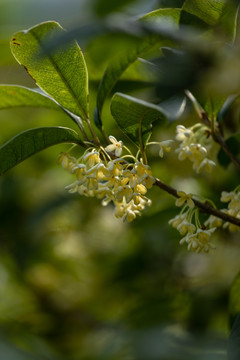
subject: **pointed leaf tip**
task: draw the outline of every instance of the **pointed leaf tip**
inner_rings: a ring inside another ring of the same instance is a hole
[[[141,143],[145,146],[151,134],[151,129],[153,121],[158,121],[162,124],[166,124],[167,118],[165,111],[160,107],[136,98],[121,93],[117,93],[112,97],[111,108],[111,112],[114,118],[121,129],[138,147]]]
[[[82,52],[77,43],[73,41],[69,44],[51,54],[44,54],[45,46],[50,40],[53,41],[55,37],[65,31],[62,28],[57,22],[50,21],[42,23],[31,28],[14,34],[11,41],[11,50],[14,56],[19,63],[24,66],[28,73],[33,78],[37,85],[54,99],[62,106],[80,117],[85,118],[88,114],[88,77],[86,64]]]
[[[72,143],[79,144],[81,141],[77,133],[73,130],[69,128],[59,127],[42,127],[28,130],[18,134],[18,135],[11,139],[0,147],[0,176],[4,173],[29,157],[46,148],[60,143]]]

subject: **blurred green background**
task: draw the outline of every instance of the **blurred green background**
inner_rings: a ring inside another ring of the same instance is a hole
[[[148,194],[153,201],[152,207],[133,223],[127,224],[115,219],[112,206],[103,208],[98,200],[68,194],[63,188],[74,180],[55,163],[59,152],[69,149],[67,145],[58,145],[36,155],[0,177],[0,359],[7,360],[40,359],[89,360],[125,360],[226,359],[226,344],[230,326],[229,295],[230,286],[240,267],[240,251],[239,234],[217,231],[213,239],[217,248],[209,254],[192,254],[179,245],[180,235],[168,225],[168,221],[177,214],[173,199],[158,189],[151,189]],[[136,16],[163,6],[181,6],[182,1],[124,1],[119,4],[105,0],[92,1],[70,0],[66,1],[54,0],[0,0],[0,84],[17,84],[34,87],[34,83],[21,66],[17,64],[10,51],[9,42],[13,33],[46,20],[57,20],[66,28],[72,28],[106,15],[111,11],[121,11],[125,14]],[[188,192],[198,193],[217,201],[222,190],[232,190],[240,181],[232,166],[227,173],[219,165],[213,174],[193,177],[190,164],[177,161],[174,151],[161,161],[154,149],[149,155],[154,175],[171,185]],[[70,119],[62,113],[41,109],[17,109],[0,111],[0,140],[1,144],[19,132],[29,128],[52,125],[73,126]],[[99,50],[93,40],[83,48],[90,71],[91,87],[94,91],[106,65],[107,55]],[[175,137],[175,124],[164,130],[155,128],[154,137],[157,141]],[[107,114],[107,132],[120,139],[123,135]],[[134,95],[142,94],[135,88]],[[94,56],[99,51],[99,60]],[[134,68],[131,74],[134,81]]]

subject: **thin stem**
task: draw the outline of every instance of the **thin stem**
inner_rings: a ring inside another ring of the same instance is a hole
[[[89,119],[89,118],[86,117],[85,120],[93,137],[94,141],[97,144],[95,145],[101,146],[101,145],[100,141],[95,132],[93,128]]]
[[[138,150],[136,156],[137,161],[138,160],[140,152],[140,150]]]
[[[143,142],[142,135],[142,129],[140,125],[139,126],[139,141],[140,149],[142,157],[142,160],[144,165],[148,165],[147,157],[146,154]]]
[[[89,141],[89,139],[85,131],[82,121],[80,117],[72,113],[71,112],[60,105],[58,104],[65,113],[76,123],[80,130],[82,134],[85,141]]]
[[[214,140],[216,142],[221,146],[224,151],[228,156],[239,171],[240,171],[240,160],[236,157],[234,155],[230,150],[227,145],[224,139],[220,133],[214,130],[212,133],[212,137]]]
[[[205,111],[202,111],[201,114],[201,119],[203,123],[204,123],[211,128],[211,135],[214,141],[220,145],[223,150],[228,156],[239,171],[240,171],[240,160],[231,152],[226,143],[223,136],[222,135],[218,129],[217,131],[215,125],[214,127],[214,122],[210,122],[210,121]]]
[[[234,155],[230,150],[227,145],[222,135],[218,129],[216,132],[215,121],[210,121],[206,113],[203,108],[199,105],[194,96],[187,90],[185,92],[188,97],[191,101],[199,117],[203,123],[207,125],[211,129],[211,133],[213,140],[221,146],[223,150],[228,156],[231,160],[238,170],[240,170],[240,160],[236,157]]]
[[[122,159],[127,158],[133,158],[134,160],[135,161],[136,161],[136,157],[132,156],[134,155],[126,154],[128,155],[125,155],[121,157]]]
[[[109,160],[113,159],[111,157],[104,148],[104,147],[101,146],[100,149],[106,161],[105,154],[107,156]]]
[[[129,148],[128,148],[124,145],[123,144],[123,148],[128,151],[129,154],[133,156],[133,154]]]
[[[89,139],[86,133],[83,125],[81,121],[80,121],[78,122],[77,123],[79,128],[82,133],[83,137],[85,141],[89,141]]]
[[[109,139],[109,138],[105,132],[103,125],[101,128],[101,132],[104,138],[104,140],[105,140],[107,144],[111,144],[110,140]]]
[[[240,227],[240,219],[234,217],[219,210],[215,208],[208,202],[202,202],[193,198],[192,199],[195,205],[206,213],[213,215],[227,222],[229,222]],[[154,185],[165,191],[173,196],[179,199],[179,195],[177,194],[177,190],[159,180],[160,179],[155,178],[155,182]]]
[[[161,143],[159,142],[149,142],[145,145],[147,146],[152,145],[158,145]]]

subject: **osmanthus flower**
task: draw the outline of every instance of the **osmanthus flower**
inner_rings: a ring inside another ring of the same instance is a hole
[[[136,173],[138,181],[138,183],[140,183],[144,185],[147,189],[150,189],[153,185],[155,183],[155,179],[152,175],[152,174],[151,170],[149,166],[144,164],[140,162],[136,162],[134,166]]]
[[[123,143],[122,141],[118,141],[114,136],[109,136],[109,139],[112,144],[109,145],[104,149],[108,152],[114,152],[115,154],[115,156],[120,157],[122,155],[122,151]]]
[[[198,229],[196,233],[192,234],[188,233],[185,237],[180,240],[181,245],[185,243],[187,244],[187,247],[189,251],[193,251],[199,253],[202,251],[207,252],[211,249],[215,249],[215,246],[210,240],[212,234],[215,230],[215,228],[211,228],[213,229],[206,230],[202,229]]]
[[[162,159],[164,155],[164,152],[170,152],[171,148],[171,143],[172,145],[173,140],[167,140],[159,142],[160,149],[159,151],[159,155]]]
[[[228,207],[228,208],[237,212],[239,212],[240,210],[240,192],[235,192],[227,193],[227,196],[225,191],[225,195],[223,191],[221,199],[222,202],[228,202],[230,200],[229,204]],[[230,199],[229,200],[225,200],[228,199]]]
[[[185,221],[186,217],[187,214],[185,213],[180,213],[180,214],[175,216],[174,218],[169,220],[168,223],[173,226],[173,227],[177,229],[180,224],[184,221]]]
[[[124,170],[123,173],[124,178],[128,179],[128,182],[131,188],[133,188],[138,184],[139,178],[136,173],[135,169],[129,170],[131,169],[126,169],[128,170]]]
[[[144,175],[148,175],[152,176],[152,174],[151,170],[149,166],[144,164],[141,162],[136,162],[134,165],[134,167],[136,171],[136,173],[140,178],[146,176]]]
[[[122,154],[123,143],[110,136],[109,138],[112,143],[105,148],[93,149],[86,150],[82,157],[78,160],[66,153],[59,154],[58,163],[62,164],[63,168],[67,170],[76,177],[76,181],[65,188],[71,193],[78,193],[85,196],[91,197],[95,197],[102,200],[102,205],[105,206],[111,202],[115,205],[115,216],[129,222],[133,221],[143,211],[145,207],[151,205],[151,201],[145,196],[149,188],[151,188],[155,180],[152,174],[150,167],[135,158],[135,162],[129,163],[119,156]],[[117,157],[113,161],[106,152],[114,152]],[[131,153],[130,157],[134,158]]]
[[[210,173],[211,172],[213,167],[216,166],[215,162],[209,159],[205,158],[201,161],[201,162],[199,166],[196,167],[196,173],[200,173],[200,172],[205,170],[206,171]]]
[[[112,175],[117,176],[121,174],[124,169],[123,164],[122,166],[123,159],[119,158],[118,159],[112,160],[110,160],[107,164],[107,166],[106,166],[108,170],[109,170]]]
[[[169,152],[170,152],[172,146],[173,140],[165,140],[160,142],[153,141],[155,142],[149,142],[146,144],[147,146],[151,145],[155,145],[159,146],[159,155],[162,159],[164,156],[164,152],[168,153]]]
[[[72,169],[77,165],[77,161],[75,157],[71,156],[67,153],[65,152],[61,152],[58,157],[57,159],[57,163],[61,165],[63,169],[68,171],[71,172],[72,172]]]
[[[187,220],[183,220],[177,227],[177,229],[181,235],[185,235],[186,233],[191,234],[193,234],[196,230],[196,226],[188,221]]]
[[[77,166],[73,167],[72,172],[73,173],[75,174],[78,180],[82,180],[86,178],[86,165],[84,164],[78,164]]]
[[[156,181],[154,177],[148,174],[144,175],[141,179],[141,183],[148,189],[150,189],[153,185],[155,182]]]
[[[101,160],[98,152],[93,149],[92,151],[87,153],[83,158],[84,161],[88,164],[89,168],[91,168],[97,164],[101,162]]]
[[[116,202],[115,212],[115,216],[118,218],[122,218],[123,220],[127,220],[128,222],[132,222],[136,217],[137,215],[141,215],[140,214],[139,210],[136,210],[134,204],[135,203],[130,202],[128,203],[124,197],[122,202]]]
[[[122,199],[125,198],[128,203],[132,198],[133,196],[133,190],[129,185],[125,185],[123,186],[119,186],[115,193],[116,200],[120,202],[124,200]]]
[[[78,192],[79,187],[79,183],[80,182],[76,181],[75,182],[65,187],[66,191],[67,189],[69,193],[74,193]]]
[[[134,192],[137,194],[144,195],[147,193],[147,188],[142,184],[137,184],[134,188]]]
[[[185,204],[186,202],[189,207],[190,208],[194,208],[194,203],[192,199],[192,195],[190,194],[186,194],[186,193],[182,191],[178,191],[177,194],[180,197],[176,200],[175,205],[180,207],[181,206]]]
[[[234,197],[235,196],[235,192],[233,191],[229,192],[223,191],[221,194],[221,199],[219,199],[223,202],[227,202],[231,201]]]
[[[192,138],[194,134],[192,130],[187,128],[182,125],[178,125],[176,128],[177,135],[176,136],[176,140],[183,142],[185,142]]]
[[[228,202],[228,208],[223,210],[226,214],[230,215],[238,219],[240,218],[240,190],[239,192],[240,187],[239,185],[236,189],[230,192],[223,191],[221,194],[221,201],[224,202]],[[228,223],[230,222],[225,222],[223,226],[224,228],[228,228],[231,231],[235,231],[239,230],[239,227],[233,224]]]
[[[179,197],[176,202],[176,206],[184,206],[179,215],[169,221],[169,225],[170,224],[179,231],[180,234],[184,236],[180,241],[180,245],[186,243],[189,251],[193,251],[198,253],[202,251],[207,252],[211,249],[215,248],[214,244],[210,240],[212,234],[216,228],[211,225],[216,223],[215,217],[209,217],[202,227],[199,218],[199,210],[195,206],[190,194],[187,195],[184,191],[178,191],[177,193]],[[207,225],[209,227],[207,230]]]
[[[178,158],[180,161],[188,159],[193,163],[193,170],[199,173],[202,171],[210,172],[215,164],[214,161],[207,158],[208,152],[207,148],[209,144],[209,131],[207,127],[202,124],[198,123],[190,128],[186,128],[180,124],[176,128],[176,140],[180,142],[179,147],[175,150],[178,154]]]
[[[210,215],[209,217],[204,223],[205,226],[211,228],[216,228],[222,226],[223,220],[213,215]]]

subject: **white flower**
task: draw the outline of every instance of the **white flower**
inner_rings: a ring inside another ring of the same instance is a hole
[[[194,127],[188,128],[183,127],[185,126],[179,125],[175,128],[177,133],[176,138],[180,143],[179,147],[175,150],[178,154],[178,159],[181,161],[187,159],[193,162],[193,169],[198,173],[204,170],[210,172],[215,164],[212,160],[207,159],[207,155],[208,151],[205,146],[209,144],[209,140],[207,137],[208,132],[206,126],[202,124],[198,123],[193,126]]]
[[[190,208],[194,208],[195,205],[192,199],[192,195],[190,194],[186,194],[186,193],[182,191],[178,191],[177,194],[180,197],[176,200],[175,205],[180,207],[181,206],[185,203],[187,203],[187,204]]]
[[[164,155],[164,151],[166,152],[170,152],[171,148],[171,143],[174,141],[172,140],[166,140],[159,143],[160,148],[159,155],[162,159]]]
[[[209,228],[220,227],[222,224],[223,220],[213,215],[210,215],[209,217],[204,223],[205,226],[209,226]]]
[[[234,191],[229,192],[223,191],[221,194],[221,199],[219,199],[223,202],[228,202],[233,199],[235,195]]]
[[[92,149],[86,151],[82,157],[78,160],[66,153],[61,153],[58,158],[58,163],[62,165],[65,170],[67,170],[76,177],[76,181],[72,184],[66,187],[69,192],[74,193],[78,192],[81,195],[89,197],[95,197],[102,200],[102,205],[106,206],[112,201],[115,207],[115,216],[125,221],[132,222],[143,211],[145,207],[151,205],[151,200],[146,197],[147,189],[151,187],[155,181],[149,166],[137,161],[132,164],[127,163],[120,157],[122,152],[123,145],[122,141],[117,141],[113,136],[109,136],[111,144],[106,147],[106,151],[115,152],[117,158],[113,160],[107,160],[105,155],[101,156],[100,150]]]
[[[123,142],[121,141],[116,141],[118,140],[114,137],[110,135],[109,137],[109,141],[110,140],[112,144],[109,145],[104,149],[108,152],[115,152],[115,156],[120,157],[122,153]]]
[[[101,160],[98,152],[94,150],[91,150],[93,151],[87,153],[84,157],[83,160],[87,162],[90,168],[91,168],[97,164],[101,162]]]
[[[187,232],[189,235],[194,233],[196,229],[196,226],[193,224],[188,222],[188,221],[185,220],[177,226],[177,230],[179,231],[181,235],[185,235]]]
[[[211,249],[215,249],[215,245],[210,241],[210,238],[212,234],[215,230],[217,228],[213,228],[208,230],[198,229],[196,233],[192,234],[188,233],[185,237],[180,240],[180,244],[183,245],[181,244],[187,243],[187,247],[189,251],[193,251],[199,253],[202,251],[207,252]]]
[[[185,219],[186,218],[186,214],[185,213],[183,214],[177,215],[172,219],[170,219],[168,223],[174,227],[175,228],[177,228]]]
[[[199,173],[204,170],[208,171],[206,172],[211,172],[212,168],[216,165],[215,162],[209,159],[205,158],[205,160],[204,158],[198,167],[197,166],[196,172]]]
[[[181,141],[181,142],[185,141],[191,137],[193,136],[193,132],[189,129],[188,129],[182,125],[178,125],[176,128],[177,135],[176,136],[176,140]]]

